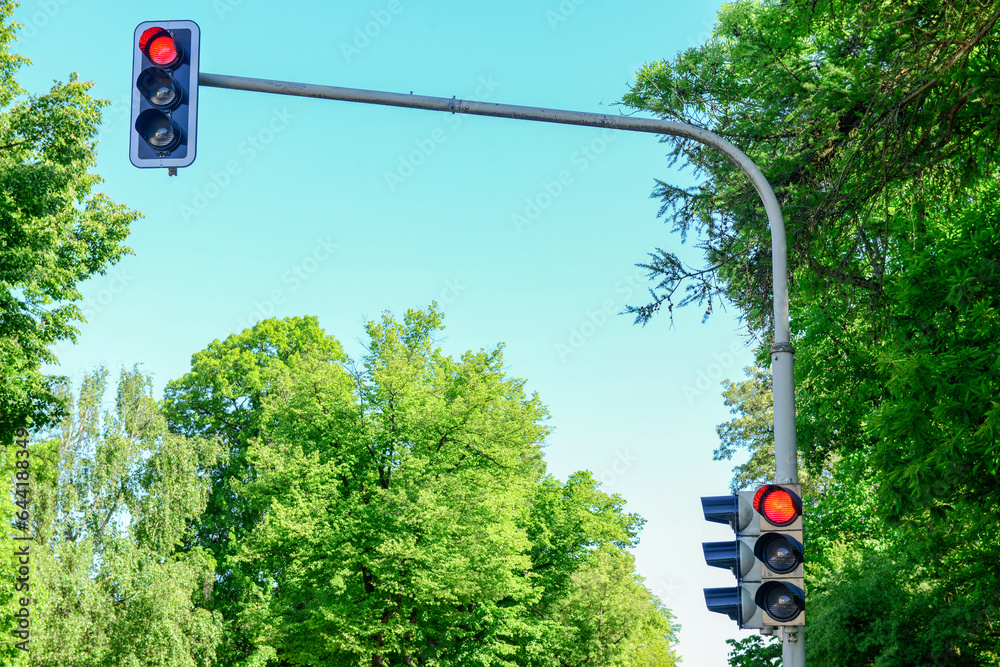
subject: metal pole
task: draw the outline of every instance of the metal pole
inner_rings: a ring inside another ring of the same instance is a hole
[[[712,132],[686,124],[671,121],[511,105],[290,82],[206,73],[199,73],[199,84],[203,86],[457,113],[671,135],[695,140],[715,148],[732,160],[748,177],[762,200],[771,231],[774,323],[775,341],[771,348],[776,471],[774,480],[779,483],[798,482],[794,400],[793,350],[790,344],[787,284],[787,249],[783,216],[771,186],[756,165],[736,146]],[[792,627],[782,632],[783,667],[802,667],[804,663],[804,647],[802,627]]]

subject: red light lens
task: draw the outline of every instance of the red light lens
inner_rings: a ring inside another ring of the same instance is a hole
[[[179,61],[179,53],[174,40],[167,31],[159,27],[152,27],[143,32],[139,41],[139,49],[155,64],[162,67],[171,67]]]
[[[762,505],[761,512],[770,522],[779,525],[787,524],[796,518],[798,512],[794,498],[788,491],[779,487],[780,488],[774,488],[764,496]]]

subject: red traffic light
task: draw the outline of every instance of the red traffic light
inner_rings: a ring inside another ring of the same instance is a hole
[[[132,164],[141,168],[175,168],[189,166],[196,159],[197,103],[199,83],[200,29],[194,21],[186,20],[142,21],[133,31],[131,127],[129,135],[129,158]]]
[[[177,64],[180,59],[180,52],[174,39],[163,27],[151,27],[143,32],[139,41],[139,47],[149,60],[160,67],[169,68]]]
[[[801,514],[801,506],[799,498],[788,490],[777,485],[766,485],[759,488],[754,497],[753,504],[754,509],[775,526],[783,526],[791,523]]]

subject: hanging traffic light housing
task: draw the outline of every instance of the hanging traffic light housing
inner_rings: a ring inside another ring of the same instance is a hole
[[[132,110],[130,140],[130,160],[135,166],[145,168],[190,166],[196,155],[197,113],[200,29],[194,21],[150,21],[139,24],[135,31],[133,43]]]

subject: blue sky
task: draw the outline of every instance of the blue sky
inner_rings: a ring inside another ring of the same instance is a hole
[[[702,520],[699,496],[726,494],[732,464],[711,461],[716,425],[728,418],[718,386],[722,378],[739,379],[752,356],[733,312],[718,312],[704,325],[698,308],[678,310],[673,328],[664,316],[641,328],[620,310],[643,301],[648,279],[635,265],[657,246],[678,250],[681,241],[657,215],[659,203],[649,197],[656,179],[690,185],[690,172],[668,168],[664,147],[654,136],[204,88],[200,91],[197,160],[173,179],[163,170],[137,170],[127,160],[132,38],[137,23],[157,19],[194,19],[202,29],[201,70],[208,72],[614,114],[638,66],[707,40],[719,5],[711,2],[544,0],[465,4],[408,0],[266,3],[244,0],[156,3],[45,0],[24,2],[14,17],[25,26],[14,48],[34,62],[17,77],[30,92],[40,92],[75,71],[108,101],[96,168],[110,197],[144,213],[127,242],[137,253],[83,286],[85,323],[77,344],[58,345],[59,371],[75,378],[103,363],[113,370],[138,363],[155,378],[157,389],[188,370],[191,354],[263,317],[311,314],[355,356],[361,354],[362,323],[388,308],[398,314],[437,301],[446,313],[445,351],[455,355],[504,342],[510,375],[523,377],[549,407],[555,431],[545,452],[551,472],[561,478],[587,468],[648,520],[636,553],[638,568],[682,624],[680,651],[688,665],[725,665],[725,638],[740,635],[732,621],[705,610],[702,587],[731,585],[731,576],[703,564],[701,541],[728,539],[725,528]]]

